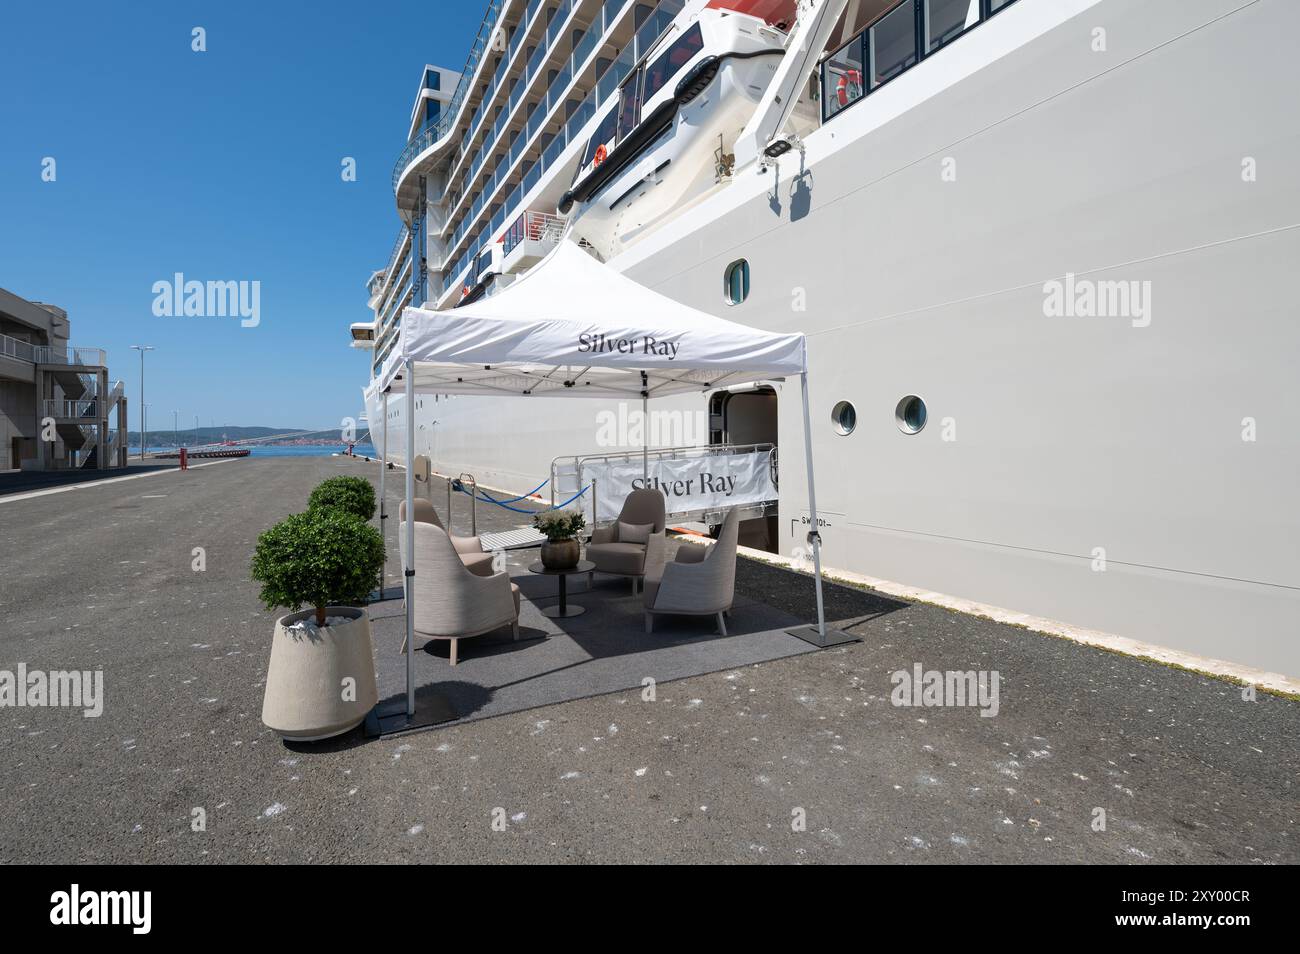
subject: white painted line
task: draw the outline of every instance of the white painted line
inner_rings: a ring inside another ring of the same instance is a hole
[[[1029,615],[1011,610],[846,571],[823,567],[823,577],[829,580],[861,585],[883,593],[1025,628],[1029,630],[1136,657],[1236,679],[1259,686],[1289,693],[1300,693],[1300,680],[1278,673],[1263,671],[1228,661],[1200,656],[1116,635],[1074,626],[1058,621]],[[748,557],[768,564],[807,571],[792,559],[767,552],[741,546],[737,550]],[[692,543],[711,545],[712,539],[693,535],[681,538]]]
[[[0,504],[15,502],[71,491],[98,487],[119,482],[164,474],[172,474],[180,472],[178,467],[93,481],[0,497]],[[190,464],[188,469],[197,469],[203,467],[227,463],[237,460],[245,460],[249,458],[228,458],[228,459],[208,461],[200,464]]]

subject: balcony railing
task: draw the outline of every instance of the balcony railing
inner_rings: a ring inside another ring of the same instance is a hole
[[[506,257],[521,243],[525,241],[542,242],[555,245],[562,235],[567,221],[564,217],[538,211],[529,210],[518,216],[504,235],[503,246],[503,253]]]
[[[56,364],[73,366],[80,365],[92,367],[106,366],[106,350],[96,348],[72,348],[37,345],[0,334],[0,355],[37,364]]]
[[[67,400],[45,399],[43,403],[45,417],[50,417],[56,420],[73,420],[96,419],[98,415],[99,402],[97,398],[76,400]]]
[[[107,365],[105,349],[75,347],[66,349],[62,348],[45,347],[38,349],[38,359],[39,363],[56,364],[65,364],[70,366],[81,365],[94,367]]]
[[[0,335],[0,356],[3,356],[32,363],[36,363],[35,355],[37,348],[42,347],[5,335]]]
[[[832,54],[821,66],[822,119],[827,120],[871,93],[1015,1],[1011,0],[901,0]]]
[[[459,110],[470,88],[474,73],[496,27],[505,0],[490,0],[475,41],[471,48],[455,92],[438,120],[427,123],[420,129],[403,150],[395,165],[392,178],[393,188],[397,188],[402,173],[416,156],[446,136],[456,121]]]
[[[599,77],[595,87],[568,119],[499,208],[491,220],[464,251],[453,260],[449,273],[455,280],[448,281],[447,287],[463,287],[462,272],[471,265],[483,247],[550,167],[554,164],[592,118],[601,104],[612,95],[633,66],[658,42],[685,4],[682,0],[663,0],[637,31],[633,39]],[[567,67],[561,70],[548,89],[546,96],[529,120],[528,124],[480,192],[471,209],[454,231],[448,250],[455,251],[478,218],[479,213],[498,187],[512,174],[514,165],[532,141],[534,134],[544,126],[551,111],[562,101],[569,85],[597,46],[597,42],[629,0],[607,0],[600,19],[580,42]],[[588,35],[593,37],[590,46],[585,46]]]
[[[487,159],[499,146],[502,135],[514,117],[517,108],[539,73],[545,68],[555,45],[581,0],[562,0],[561,5],[556,9],[542,41],[532,55],[514,86],[508,102],[501,110],[491,130],[470,160],[468,173],[464,178],[464,191],[469,191]],[[586,56],[608,29],[615,17],[630,0],[606,0],[599,14],[548,88],[547,97],[533,108],[528,117],[529,122],[516,139],[515,148],[522,147],[534,130],[530,123],[540,123],[553,107],[549,92],[559,83],[562,88],[572,76],[574,61],[585,62]],[[508,168],[513,162],[515,152],[502,163]],[[476,217],[481,208],[481,204],[471,210],[471,218]],[[479,110],[486,108],[491,97],[485,99]],[[457,180],[459,170],[453,170],[451,180]],[[470,135],[471,140],[476,127],[472,127]],[[488,193],[486,185],[480,196]],[[588,44],[585,50],[580,49],[583,43]]]
[[[409,236],[410,229],[404,224],[400,229],[379,285],[380,290],[386,284],[389,276],[400,255]]]

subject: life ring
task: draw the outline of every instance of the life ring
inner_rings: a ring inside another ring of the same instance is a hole
[[[601,144],[597,148],[594,154],[593,161],[593,167],[599,167],[606,160],[608,153],[605,145]]]
[[[861,82],[861,73],[857,70],[850,69],[840,74],[837,84],[837,96],[838,102],[841,107],[848,105],[851,100],[856,100],[861,94],[862,87]]]

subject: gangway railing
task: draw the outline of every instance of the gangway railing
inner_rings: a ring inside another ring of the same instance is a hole
[[[647,471],[653,471],[656,463],[665,460],[686,460],[766,452],[770,454],[773,486],[777,485],[777,446],[770,442],[697,445],[561,456],[553,459],[550,472],[551,506],[585,486],[591,485],[590,506],[594,524],[598,511],[598,495],[603,494],[598,481],[584,473],[584,468],[595,462],[605,464],[623,461],[643,461]],[[683,522],[718,523],[731,509],[740,510],[740,519],[751,519],[775,514],[778,500],[774,499],[747,503],[727,508],[700,508],[674,509],[669,505],[666,516]]]

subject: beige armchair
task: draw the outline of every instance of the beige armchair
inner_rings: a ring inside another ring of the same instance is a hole
[[[726,515],[716,542],[709,546],[680,545],[674,562],[665,562],[665,542],[662,537],[652,540],[647,552],[645,573],[644,602],[646,633],[653,631],[653,614],[716,615],[720,635],[727,635],[724,614],[729,612],[733,603],[739,518],[738,511],[732,510]]]
[[[518,622],[520,599],[519,590],[504,571],[485,576],[477,575],[466,567],[445,531],[436,524],[416,521],[415,525],[414,634],[430,639],[450,640],[450,664],[458,665],[458,640],[479,635],[510,625],[515,639],[519,638]],[[403,522],[399,527],[405,540],[406,526]]]
[[[647,542],[620,539],[619,524],[635,526],[650,526],[649,538],[658,537],[662,543],[666,525],[665,498],[658,490],[643,489],[632,491],[626,499],[616,522],[608,526],[594,529],[586,550],[586,558],[595,564],[595,570],[589,574],[589,583],[594,582],[595,572],[632,577],[633,594],[637,592],[637,580],[645,575]]]
[[[492,567],[492,554],[482,551],[480,538],[476,536],[464,537],[449,534],[450,540],[465,566],[478,576],[491,576],[493,572]],[[434,525],[446,531],[431,501],[417,497],[414,502],[415,523],[425,523]],[[402,534],[399,540],[399,550],[402,555],[402,563],[405,567],[405,557],[406,535]],[[406,501],[402,499],[399,506],[399,523],[406,520]]]

